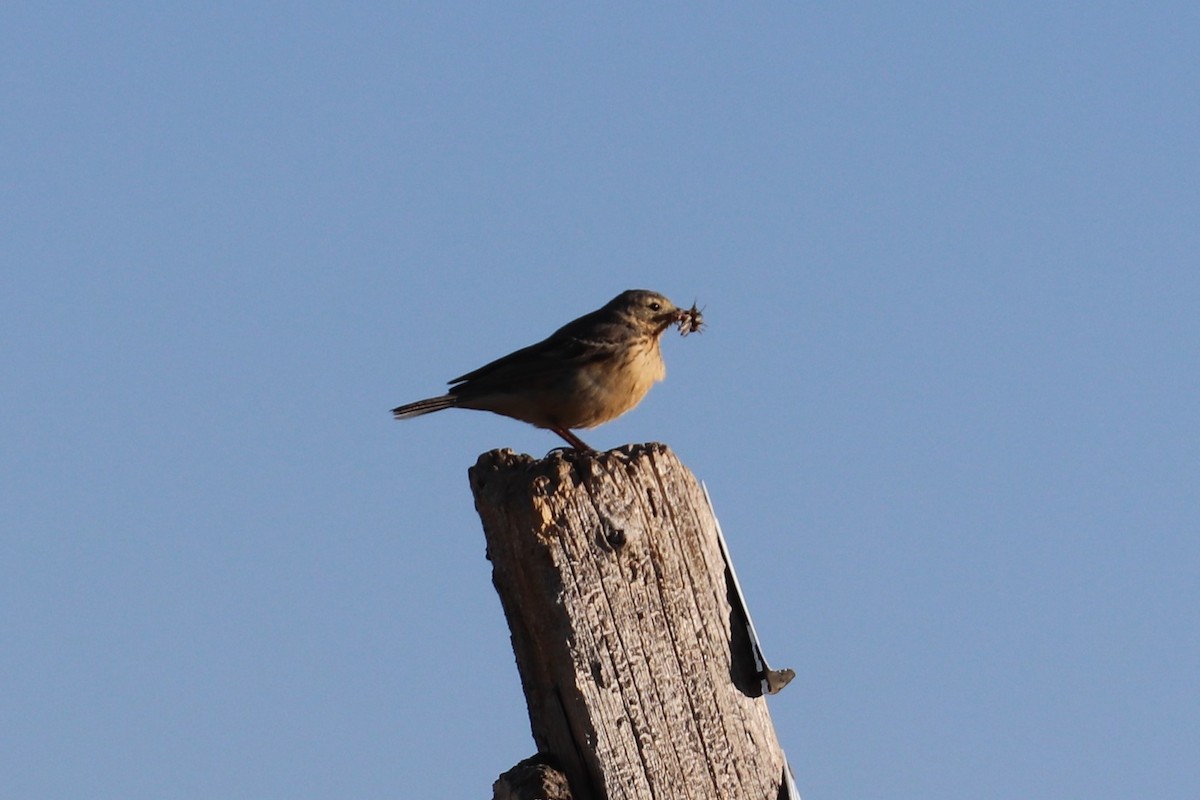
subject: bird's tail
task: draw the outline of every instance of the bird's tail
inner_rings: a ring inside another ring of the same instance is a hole
[[[447,394],[442,396],[426,399],[402,405],[391,410],[395,419],[400,420],[425,414],[456,406],[459,399],[456,395]]]

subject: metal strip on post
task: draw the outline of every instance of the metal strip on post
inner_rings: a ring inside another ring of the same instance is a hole
[[[705,483],[701,480],[700,485],[716,526],[720,548],[734,588],[736,601],[746,622],[755,660],[758,667],[764,692],[768,694],[775,694],[784,688],[795,676],[795,671],[789,668],[774,670],[769,667],[762,650],[761,643],[751,617],[720,523]],[[801,800],[790,765],[785,758],[783,780],[785,786],[786,796],[785,800]]]
[[[789,668],[774,670],[770,668],[763,653],[759,637],[755,628],[729,552],[728,546],[705,483],[701,480],[700,484],[716,525],[719,543],[725,563],[730,575],[736,595],[736,599],[747,625],[748,632],[763,685],[764,693],[775,694],[784,688],[795,676],[795,671]]]

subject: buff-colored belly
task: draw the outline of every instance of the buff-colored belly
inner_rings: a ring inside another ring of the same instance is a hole
[[[579,383],[572,399],[566,399],[562,413],[566,418],[561,424],[569,428],[591,428],[614,419],[635,407],[645,396],[655,383],[665,377],[665,368],[656,338],[630,349],[627,357],[619,368],[601,364],[581,371]]]
[[[650,337],[627,348],[619,360],[609,360],[587,364],[572,372],[523,387],[518,392],[490,394],[461,403],[463,407],[483,409],[524,421],[543,428],[591,428],[616,418],[636,406],[655,383],[665,377],[665,365],[662,359],[657,337]]]

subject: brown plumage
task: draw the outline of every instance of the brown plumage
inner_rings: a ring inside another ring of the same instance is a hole
[[[483,410],[505,415],[557,433],[575,449],[592,450],[571,431],[578,428],[591,428],[616,418],[638,404],[653,385],[666,375],[660,351],[660,335],[673,324],[679,324],[683,333],[700,329],[699,311],[679,309],[664,296],[647,290],[627,290],[599,309],[570,322],[540,342],[511,353],[450,381],[448,394],[403,405],[391,410],[396,419],[403,419],[453,407]]]

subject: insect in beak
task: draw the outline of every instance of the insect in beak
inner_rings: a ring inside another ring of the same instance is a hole
[[[689,309],[682,309],[677,312],[675,321],[678,325],[680,334],[684,336],[694,332],[700,332],[704,326],[702,312],[694,302]]]

